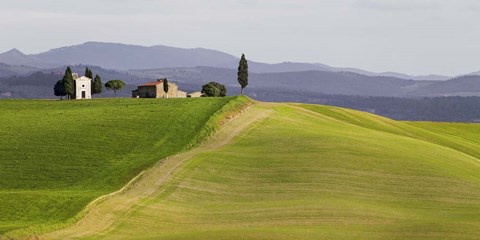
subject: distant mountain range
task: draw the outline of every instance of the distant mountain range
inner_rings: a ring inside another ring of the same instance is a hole
[[[188,49],[171,47],[158,45],[149,47],[114,43],[88,42],[83,44],[79,45],[58,48],[37,54],[31,54],[27,55],[16,49],[0,54],[0,63],[15,66],[27,66],[31,68],[52,68],[67,65],[76,65],[80,64],[98,66],[106,69],[127,70],[140,70],[166,68],[175,68],[196,67],[200,66],[220,68],[237,69],[239,57],[219,51],[201,48]],[[399,73],[392,72],[376,73],[359,69],[351,68],[339,68],[317,63],[304,63],[286,62],[275,64],[262,63],[249,60],[249,67],[251,72],[260,73],[276,73],[310,71],[337,72],[350,72],[368,76],[383,76],[414,80],[447,80],[452,77],[437,75],[415,76]]]
[[[480,114],[471,111],[480,101],[480,84],[480,72],[468,74],[453,78],[435,75],[421,76],[412,76],[395,72],[377,73],[351,68],[337,68],[322,64],[285,62],[277,64],[262,63],[249,60],[250,80],[245,93],[253,98],[264,101],[281,101],[328,104],[353,108],[373,112],[398,119],[417,120],[466,121],[480,121]],[[71,66],[74,72],[82,74],[87,66],[102,77],[103,82],[113,79],[123,79],[127,84],[126,88],[119,92],[119,96],[129,97],[133,89],[140,83],[163,77],[177,83],[181,89],[188,92],[199,91],[202,85],[212,80],[227,85],[229,94],[239,94],[239,87],[236,78],[238,61],[237,57],[226,53],[202,48],[186,49],[163,46],[147,47],[121,44],[89,42],[81,45],[60,48],[37,54],[25,54],[16,49],[0,54],[0,98],[53,98],[53,86],[62,76],[67,65]],[[99,97],[111,97],[113,93],[105,91]],[[458,112],[464,113],[460,118]],[[456,96],[470,96],[465,98]]]

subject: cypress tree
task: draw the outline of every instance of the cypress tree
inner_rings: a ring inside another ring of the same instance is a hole
[[[246,59],[244,54],[242,54],[239,64],[237,76],[238,76],[237,80],[241,86],[241,95],[243,95],[243,90],[248,84],[248,63]]]
[[[87,78],[93,79],[93,74],[91,70],[87,67],[86,67],[84,76],[89,77]]]
[[[74,94],[75,90],[74,84],[75,86],[74,80],[72,75],[72,71],[70,67],[67,67],[63,79],[62,77],[62,82],[65,89],[65,92],[68,97],[68,99],[71,99]]]
[[[165,94],[166,98],[168,98],[168,90],[169,92],[168,80],[165,78],[163,81],[163,87]]]
[[[101,77],[97,74],[92,82],[91,89],[92,94],[98,94],[102,93],[102,88],[103,86],[101,81]]]

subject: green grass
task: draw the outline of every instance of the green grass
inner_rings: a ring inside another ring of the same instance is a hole
[[[63,223],[74,217],[90,202],[96,198],[119,189],[143,170],[165,157],[174,154],[197,144],[209,136],[217,127],[222,116],[230,114],[249,100],[245,98],[203,98],[199,99],[113,99],[82,101],[0,100],[0,234],[15,229]]]
[[[399,122],[365,113],[339,108],[310,105],[288,104],[259,104],[255,108],[262,111],[275,111],[271,116],[253,125],[224,147],[199,154],[189,161],[172,179],[158,195],[141,201],[134,208],[122,215],[109,230],[89,236],[89,239],[310,239],[480,239],[480,125],[467,124]]]

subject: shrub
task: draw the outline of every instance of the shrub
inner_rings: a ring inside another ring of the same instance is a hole
[[[215,82],[210,82],[202,86],[202,92],[203,96],[208,97],[225,97],[227,93],[227,89],[226,89],[225,85]]]

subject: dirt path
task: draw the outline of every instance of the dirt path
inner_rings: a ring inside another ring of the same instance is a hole
[[[88,207],[88,212],[84,218],[75,224],[66,228],[41,236],[40,239],[66,239],[86,237],[107,232],[110,227],[118,220],[127,215],[133,209],[139,201],[148,198],[154,197],[163,191],[186,162],[201,152],[217,149],[225,145],[242,132],[252,126],[253,124],[267,117],[274,112],[268,109],[268,104],[259,103],[228,122],[216,133],[208,140],[197,148],[167,158],[161,161],[153,167],[143,172],[123,188],[116,192],[102,197],[91,203]]]

